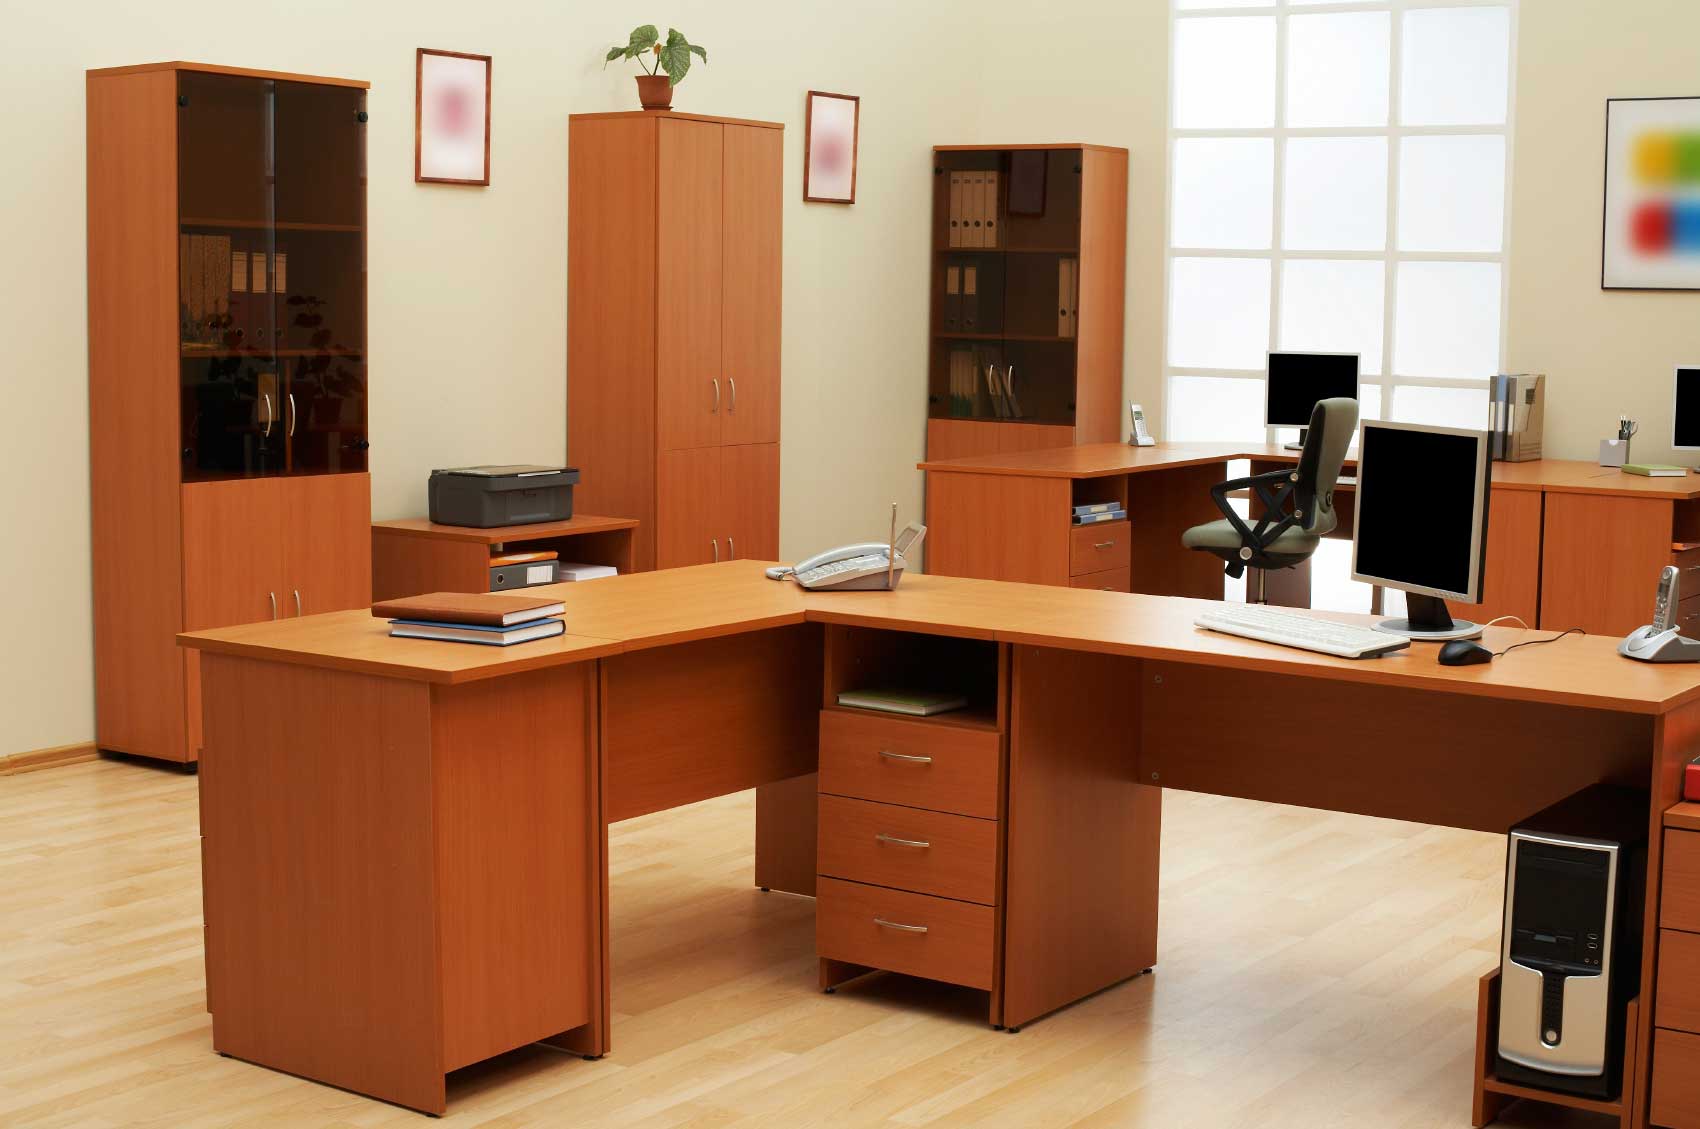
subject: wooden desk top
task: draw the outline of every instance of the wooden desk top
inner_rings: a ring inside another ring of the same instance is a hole
[[[1540,647],[1526,648],[1481,666],[1441,667],[1435,646],[1418,644],[1384,659],[1353,661],[1198,630],[1191,620],[1212,602],[927,575],[909,575],[897,592],[812,593],[764,578],[760,562],[737,561],[532,589],[561,596],[570,635],[504,649],[388,637],[386,623],[357,610],[178,635],[180,644],[207,651],[442,683],[458,683],[628,651],[805,622],[838,623],[1078,650],[1187,663],[1644,714],[1660,714],[1700,697],[1700,666],[1640,664],[1615,655],[1616,638],[1572,636]],[[1485,641],[1494,648],[1551,634],[1494,627]]]
[[[1250,459],[1265,462],[1297,462],[1298,454],[1279,445],[1212,443],[1161,443],[1144,449],[1123,443],[1102,443],[1022,452],[920,462],[921,470],[1026,477],[1084,479],[1147,472],[1228,460]],[[1700,497],[1700,475],[1658,478],[1641,477],[1585,461],[1536,460],[1519,463],[1494,462],[1492,470],[1494,487],[1504,489],[1690,500]],[[1347,469],[1356,466],[1356,459],[1346,459]]]
[[[500,527],[483,528],[438,524],[423,518],[401,519],[373,522],[373,528],[397,535],[488,544],[507,543],[634,528],[639,524],[638,519],[579,514],[567,520]]]

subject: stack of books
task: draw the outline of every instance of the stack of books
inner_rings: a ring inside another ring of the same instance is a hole
[[[554,599],[512,595],[439,592],[380,603],[371,607],[373,616],[391,620],[390,635],[394,636],[497,646],[505,646],[564,634],[564,604]]]
[[[1082,525],[1114,521],[1125,520],[1127,515],[1120,502],[1077,505],[1073,507],[1073,524]]]

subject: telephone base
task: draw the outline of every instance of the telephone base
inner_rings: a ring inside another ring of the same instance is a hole
[[[1139,447],[1151,447],[1156,445],[1156,440],[1148,435],[1144,437],[1130,437],[1127,444]]]
[[[1659,663],[1700,662],[1700,641],[1684,638],[1676,628],[1657,632],[1650,624],[1632,632],[1619,643],[1618,654],[1639,661]]]

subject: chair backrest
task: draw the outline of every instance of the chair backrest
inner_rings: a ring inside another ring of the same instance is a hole
[[[1295,491],[1300,505],[1309,505],[1310,510],[1302,520],[1303,529],[1324,536],[1337,526],[1333,493],[1358,421],[1358,400],[1340,397],[1319,401],[1313,411],[1298,466],[1299,480]]]

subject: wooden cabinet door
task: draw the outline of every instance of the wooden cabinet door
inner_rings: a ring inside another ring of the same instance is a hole
[[[684,120],[660,120],[657,197],[656,307],[657,427],[660,450],[671,451],[710,446],[720,443],[721,422],[729,393],[722,372],[723,265],[722,260],[722,125]]]
[[[656,568],[666,568],[707,563],[727,557],[725,521],[721,518],[721,447],[706,447],[691,450],[663,452],[659,457],[657,491]]]
[[[186,484],[182,487],[184,624],[187,631],[262,621],[281,617],[284,611],[283,543],[285,520],[280,479],[255,479]]]
[[[723,162],[724,270],[722,363],[727,395],[721,426],[723,444],[763,444],[779,442],[782,277],[782,131],[768,128],[725,125]]]
[[[719,520],[726,539],[722,558],[776,560],[778,556],[779,494],[779,444],[755,444],[723,447],[721,451]]]
[[[1662,569],[1671,563],[1674,517],[1671,500],[1546,492],[1541,557],[1540,628],[1549,631],[1578,627],[1591,634],[1622,636],[1650,620],[1654,589]]]
[[[284,497],[285,528],[282,591],[278,594],[286,616],[370,607],[372,600],[370,494],[369,476],[363,472],[290,478],[279,481]]]

